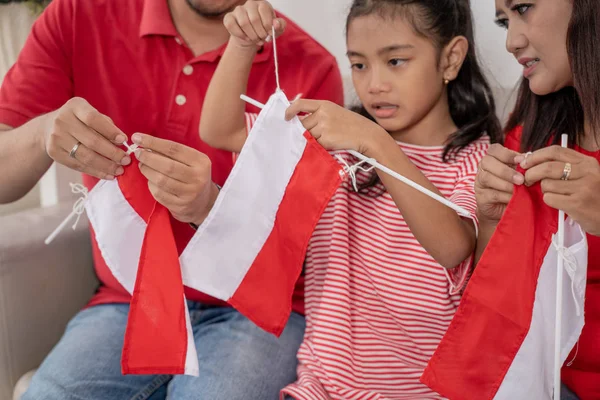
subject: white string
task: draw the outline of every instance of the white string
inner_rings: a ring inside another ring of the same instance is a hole
[[[355,192],[359,192],[357,185],[357,178],[356,174],[357,170],[362,170],[360,171],[369,172],[371,171],[376,167],[372,166],[368,168],[361,167],[367,161],[361,161],[358,163],[351,166],[345,160],[345,159],[338,154],[336,157],[344,166],[344,172],[349,175]]]
[[[272,33],[273,49],[274,55],[275,73],[277,88],[278,91],[281,91],[279,75],[279,68],[277,51],[276,38],[275,29],[274,24],[272,28]]]
[[[443,197],[431,191],[388,168],[379,163],[375,160],[371,158],[368,158],[360,153],[349,149],[349,153],[391,176],[404,183],[435,200],[452,209],[462,216],[465,217],[471,218],[471,213]]]
[[[576,345],[576,348],[575,353],[573,357],[566,365],[569,367],[573,364],[578,354],[579,346],[579,340]]]
[[[135,144],[134,144],[130,146],[126,141],[121,144],[127,148],[127,150],[126,154],[129,156],[133,153],[139,148],[139,145]]]
[[[72,193],[77,194],[81,194],[81,197],[74,203],[72,212],[68,215],[54,231],[49,235],[45,241],[46,245],[50,244],[74,217],[77,217],[72,227],[73,230],[75,230],[81,216],[85,210],[85,203],[87,199],[88,192],[87,188],[80,184],[70,183]]]
[[[567,248],[559,245],[557,235],[553,235],[552,246],[557,250],[558,256],[562,258],[564,270],[565,270],[571,279],[571,289],[576,308],[576,315],[581,317],[582,313],[582,308],[578,300],[578,297],[576,293],[576,287],[575,274],[578,268],[578,263],[576,258],[572,252]]]

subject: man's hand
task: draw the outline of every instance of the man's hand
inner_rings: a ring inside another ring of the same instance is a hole
[[[136,150],[135,154],[140,163],[140,169],[143,175],[147,178],[150,191],[155,199],[167,208],[176,219],[182,222],[200,225],[204,220],[212,208],[218,194],[218,189],[211,179],[211,162],[206,155],[194,149],[175,142],[161,139],[145,134],[136,133],[132,137],[132,141],[143,148]]]
[[[100,113],[85,100],[81,98],[73,98],[59,109],[44,116],[43,124],[44,132],[43,142],[45,151],[53,160],[70,168],[98,178],[111,180],[123,173],[123,167],[131,163],[130,157],[119,147],[128,137],[114,124],[110,118]]]

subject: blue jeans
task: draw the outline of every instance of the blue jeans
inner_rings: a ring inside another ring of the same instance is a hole
[[[97,306],[83,310],[70,321],[63,337],[39,368],[22,400],[162,400],[166,399],[185,400],[227,400],[244,399],[277,400],[281,389],[296,380],[297,351],[303,338],[305,322],[301,315],[292,313],[288,325],[279,339],[261,330],[234,309],[204,306],[198,303],[189,302],[190,316],[199,359],[200,377],[160,375],[122,375],[120,364],[122,348],[129,307],[127,304],[113,304]]]
[[[579,399],[576,394],[571,391],[566,385],[562,384],[561,391],[561,400],[579,400]]]

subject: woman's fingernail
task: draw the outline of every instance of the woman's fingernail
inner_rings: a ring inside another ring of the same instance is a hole
[[[119,166],[116,170],[115,175],[118,176],[122,175],[124,172],[124,171],[123,167]]]
[[[126,135],[120,134],[115,138],[115,142],[118,144],[121,144],[125,142],[127,139]]]
[[[141,134],[137,133],[134,133],[132,136],[132,141],[136,144],[141,144],[142,138]]]
[[[265,40],[264,41],[264,42],[269,43],[272,41],[272,38],[270,34],[269,36],[267,36]]]
[[[524,182],[524,177],[520,174],[515,174],[513,177],[513,182],[518,185],[522,185]]]
[[[121,161],[121,165],[126,166],[130,164],[132,160],[131,159],[129,156],[125,156]]]
[[[526,158],[524,155],[519,155],[515,157],[514,162],[515,164],[519,164],[523,162]]]

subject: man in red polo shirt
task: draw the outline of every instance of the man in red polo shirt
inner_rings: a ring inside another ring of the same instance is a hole
[[[200,141],[198,129],[204,94],[230,35],[222,24],[223,15],[246,0],[54,0],[36,23],[16,65],[9,71],[0,90],[0,193],[0,203],[14,201],[29,191],[54,161],[84,172],[84,183],[91,189],[99,179],[115,179],[132,161],[118,144],[140,140],[156,154],[153,173],[147,175],[152,194],[171,211],[173,229],[180,252],[194,233],[189,223],[200,224],[212,206],[220,185],[225,181],[233,165],[231,153],[215,150]],[[163,399],[167,391],[173,399],[276,399],[281,388],[295,380],[296,353],[304,332],[302,281],[298,285],[293,314],[283,335],[278,339],[262,331],[230,307],[200,293],[186,290],[199,358],[200,378],[161,376],[122,376],[119,366],[130,297],[111,274],[93,240],[95,266],[102,284],[89,306],[71,321],[64,336],[37,372],[24,399]],[[281,86],[290,98],[302,93],[304,97],[342,102],[341,79],[334,58],[290,20],[285,34],[278,40]],[[273,49],[268,43],[256,55],[247,94],[264,102],[275,89]],[[178,181],[177,189],[163,184],[168,179]]]

